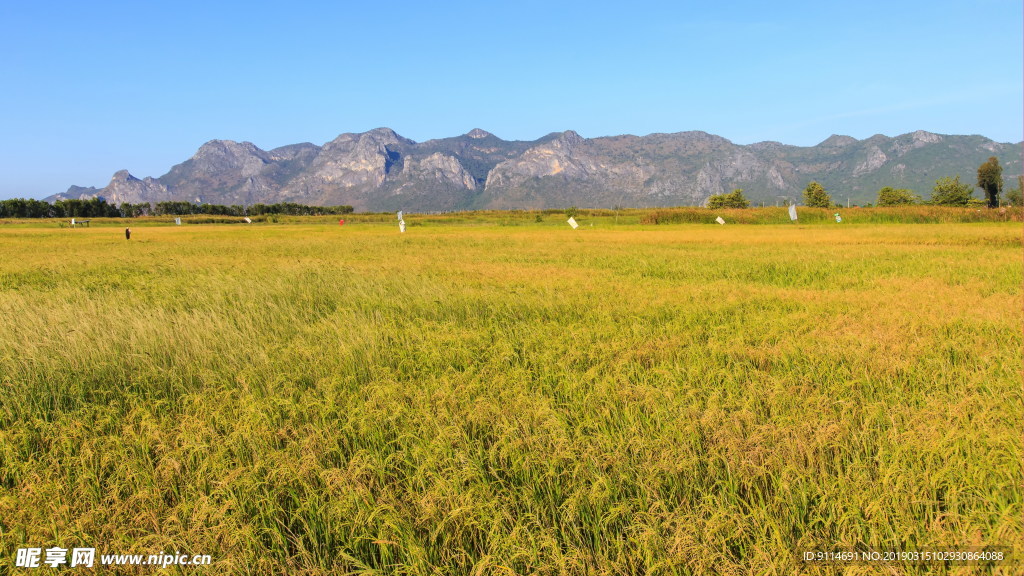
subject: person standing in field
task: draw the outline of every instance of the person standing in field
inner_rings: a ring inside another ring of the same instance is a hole
[[[125,233],[126,240],[130,240],[131,232],[130,228],[126,228]]]

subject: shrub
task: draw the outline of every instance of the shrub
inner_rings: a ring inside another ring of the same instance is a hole
[[[712,195],[707,202],[708,208],[714,209],[735,208],[741,209],[750,207],[750,203],[743,195],[743,189],[735,189],[732,193],[728,194]]]
[[[958,175],[953,178],[946,177],[938,180],[933,190],[931,201],[934,204],[948,206],[967,206],[972,198],[972,189],[969,185],[961,183]]]
[[[912,205],[917,203],[921,200],[917,195],[913,194],[913,190],[903,189],[896,189],[887,186],[879,190],[877,205],[881,207],[888,206]]]
[[[830,196],[821,184],[815,181],[811,181],[803,192],[804,202],[807,207],[813,207],[828,208],[832,206],[832,202]]]

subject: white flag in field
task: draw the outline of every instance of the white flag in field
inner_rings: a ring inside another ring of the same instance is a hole
[[[181,219],[180,217],[176,217],[175,220],[176,225],[180,226],[181,224]]]
[[[248,217],[244,217],[244,221],[251,224],[252,222],[252,220]]]
[[[792,221],[796,221],[798,217],[797,216],[796,204],[791,204],[789,207],[789,215]]]
[[[404,220],[399,220],[399,229],[401,233],[405,233],[406,227]]]
[[[577,229],[578,227],[578,223],[573,219],[575,218],[571,217],[567,220],[567,222],[573,229]]]
[[[403,213],[402,211],[398,211],[397,214],[397,218],[399,221],[403,221]]]
[[[720,217],[717,217],[715,221],[721,225],[724,225],[725,223],[724,219],[723,218],[719,216]]]

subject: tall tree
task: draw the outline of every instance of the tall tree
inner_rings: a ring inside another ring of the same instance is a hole
[[[988,198],[988,208],[994,208],[998,207],[1000,194],[1003,186],[1002,177],[1002,169],[997,158],[993,156],[979,166],[977,174],[977,186],[985,192]]]

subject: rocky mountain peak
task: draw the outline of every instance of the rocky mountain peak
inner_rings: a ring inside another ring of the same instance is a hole
[[[563,143],[567,146],[572,147],[576,146],[582,143],[584,140],[579,134],[572,130],[564,131],[558,139],[558,141]]]
[[[478,139],[482,139],[492,136],[494,135],[484,130],[477,128],[475,128],[466,134],[469,138]]]
[[[389,128],[378,128],[362,133],[344,133],[324,145],[322,149],[325,153],[340,150],[350,151],[353,147],[369,151],[383,151],[387,145],[415,145],[414,141],[402,137]]]
[[[114,173],[111,179],[110,184],[129,182],[136,181],[140,180],[130,174],[129,170],[123,169]]]
[[[368,140],[382,145],[399,144],[414,145],[414,141],[403,137],[397,134],[393,129],[382,127],[368,131],[360,136],[360,140]]]
[[[202,145],[191,159],[200,160],[211,157],[224,157],[265,156],[266,153],[250,142],[237,142],[229,140],[211,140]]]
[[[859,140],[847,135],[839,135],[833,134],[825,140],[820,143],[818,146],[835,148],[848,146],[857,143]]]
[[[65,193],[61,194],[55,195],[55,200],[77,199],[86,200],[95,197],[99,195],[99,190],[94,187],[83,187],[74,185],[70,185]]]
[[[227,172],[236,173],[244,177],[254,176],[260,172],[264,166],[273,160],[270,155],[250,142],[237,142],[229,140],[211,140],[200,147],[190,160],[186,172],[212,175]],[[172,168],[172,172],[181,171],[185,164]]]
[[[749,145],[749,148],[756,151],[775,151],[786,147],[785,145],[777,141],[761,141]]]
[[[279,161],[288,161],[300,157],[307,156],[313,156],[320,151],[320,147],[308,142],[306,143],[294,144],[279,147],[269,151],[268,153],[272,160]]]
[[[133,176],[126,170],[120,170],[114,174],[109,184],[103,189],[96,193],[106,198],[109,203],[118,204],[126,202],[133,203],[161,201],[167,193],[167,188],[149,176],[141,180]]]
[[[910,134],[915,143],[937,143],[942,141],[942,136],[930,132],[919,130]]]
[[[907,152],[943,142],[943,137],[937,134],[919,130],[912,133],[902,135],[890,140],[890,150],[898,156],[902,156]]]

